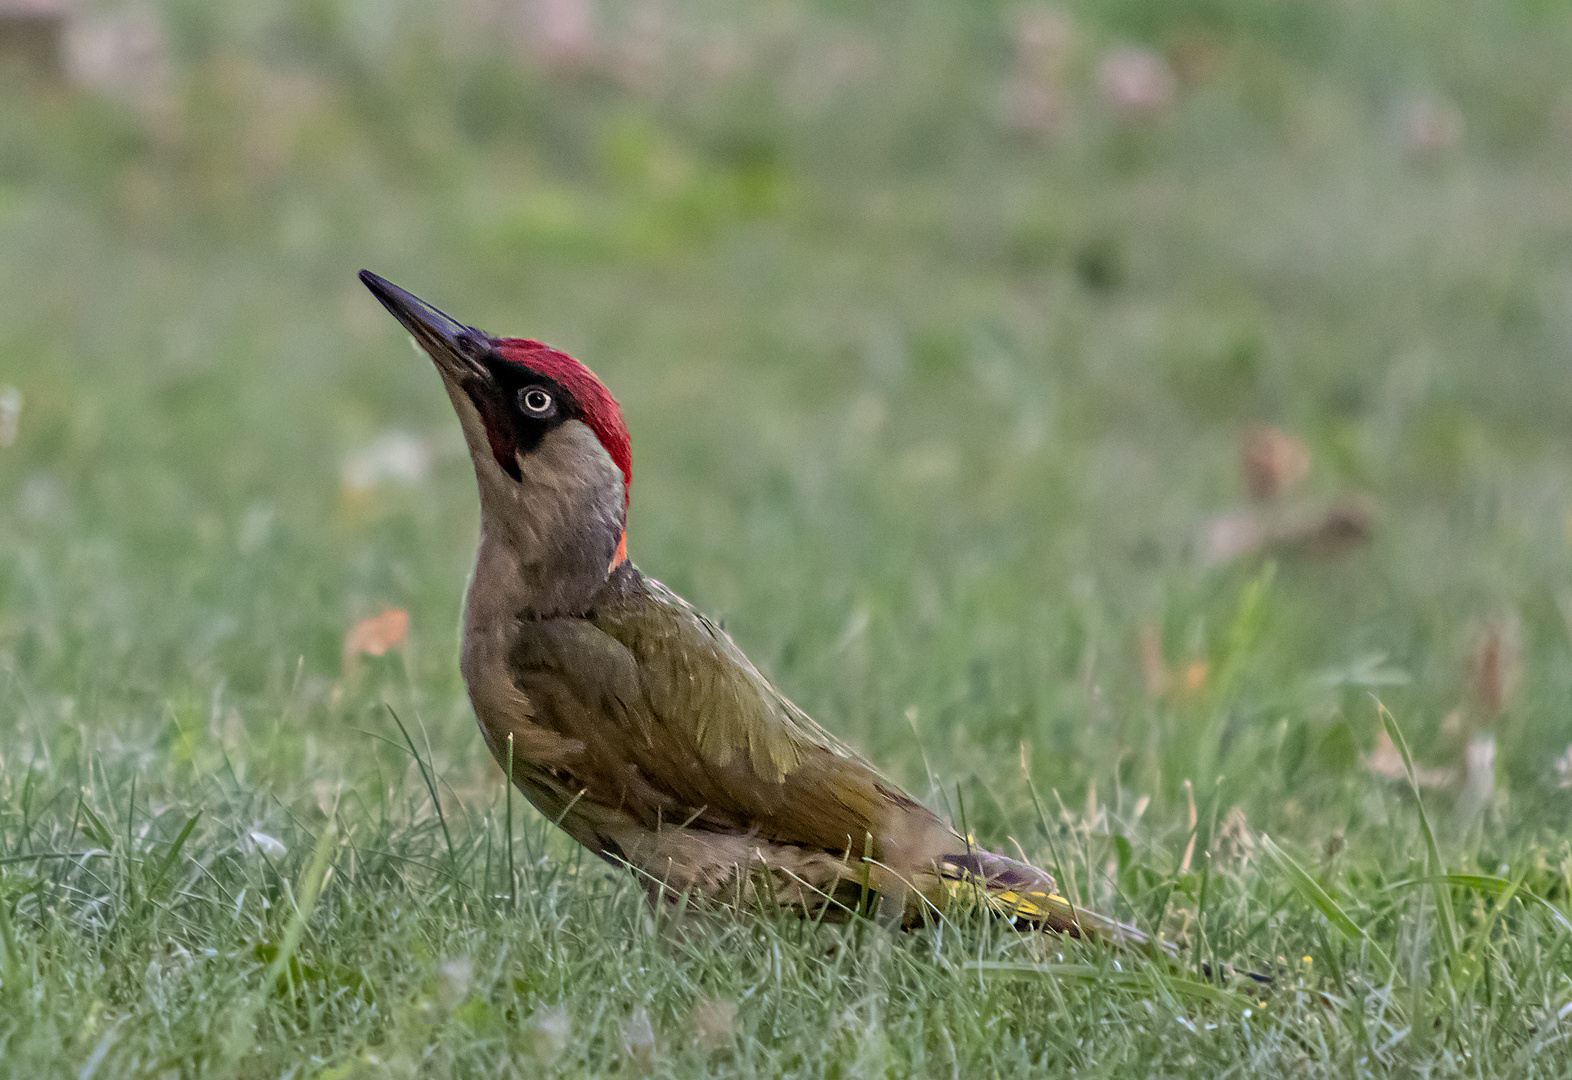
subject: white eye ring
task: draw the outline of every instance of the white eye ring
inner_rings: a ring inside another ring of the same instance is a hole
[[[525,412],[535,415],[544,415],[551,410],[553,403],[551,395],[539,387],[530,387],[522,391],[519,398],[521,406]]]

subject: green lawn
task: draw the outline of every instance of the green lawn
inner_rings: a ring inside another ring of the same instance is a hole
[[[0,748],[0,1073],[60,1077],[566,1076],[1565,1075],[1572,1067],[1572,796],[1557,765],[1572,738],[1572,6],[1550,0],[1467,6],[1395,0],[1081,0],[1061,9],[945,3],[603,4],[581,34],[571,4],[160,1],[85,4],[76,90],[0,68]],[[635,443],[631,557],[724,624],[791,697],[989,845],[1054,866],[1077,901],[1164,931],[1182,947],[1175,965],[1013,932],[965,914],[927,933],[806,925],[767,912],[653,913],[630,881],[577,852],[506,788],[479,739],[457,669],[457,623],[478,513],[462,442],[436,375],[354,277],[366,266],[488,330],[542,338],[586,360],[621,399]],[[1311,471],[1274,513],[1294,527],[1337,504],[1365,514],[1369,541],[1208,559],[1218,515],[1248,507],[1240,440],[1263,423],[1303,440]],[[409,642],[383,657],[344,657],[348,629],[389,607],[410,612]],[[1159,59],[1150,105],[1113,100],[1145,61],[1108,52],[1132,44]],[[1381,734],[1378,699],[1412,751],[1422,804]],[[1222,963],[1276,976],[1271,989],[1202,975]],[[365,479],[393,445],[407,448],[408,476]],[[1466,745],[1494,737],[1495,759],[1462,777]]]

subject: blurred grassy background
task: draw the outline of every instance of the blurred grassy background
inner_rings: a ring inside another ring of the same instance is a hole
[[[454,3],[83,4],[68,53],[78,86],[10,75],[0,137],[0,376],[25,396],[17,441],[0,453],[0,649],[24,743],[58,727],[158,726],[171,700],[267,725],[303,663],[303,734],[340,746],[344,717],[389,693],[416,695],[458,758],[477,757],[456,672],[454,627],[476,516],[460,442],[434,377],[353,278],[364,264],[493,331],[539,336],[586,359],[623,400],[635,440],[634,559],[721,617],[807,708],[917,780],[905,710],[951,780],[971,773],[1009,787],[1024,740],[1040,779],[1076,792],[1099,778],[1171,799],[1183,778],[1219,766],[1256,819],[1274,823],[1288,790],[1335,799],[1376,729],[1358,671],[1408,678],[1381,691],[1426,745],[1466,689],[1471,626],[1510,611],[1521,620],[1527,685],[1500,737],[1511,789],[1542,790],[1569,735],[1566,601],[1572,483],[1572,188],[1572,12],[1543,2],[1444,13],[1422,4],[1251,3],[968,5]],[[1364,491],[1375,508],[1374,545],[1348,558],[1283,566],[1229,687],[1196,706],[1147,700],[1137,628],[1155,625],[1169,664],[1228,665],[1229,628],[1251,565],[1206,566],[1196,539],[1209,515],[1244,502],[1236,446],[1249,425],[1275,423],[1309,444],[1312,494]],[[345,627],[388,604],[413,612],[413,679],[333,697]],[[344,461],[392,430],[425,440],[435,466],[413,483],[343,483]],[[1282,720],[1309,728],[1308,754],[1264,790],[1252,771],[1281,765]],[[1201,729],[1220,726],[1221,760],[1197,760]]]
[[[1395,788],[1363,765],[1377,745],[1373,689],[1401,719],[1423,764],[1456,769],[1469,734],[1496,729],[1498,757],[1477,859],[1539,840],[1555,850],[1572,806],[1554,762],[1572,740],[1572,184],[1572,5],[1544,0],[1465,6],[1398,0],[1078,0],[1049,7],[989,3],[667,2],[275,0],[114,4],[79,3],[62,80],[0,67],[0,383],[22,392],[15,441],[0,450],[0,747],[13,793],[45,762],[104,763],[155,801],[176,799],[186,762],[276,789],[284,802],[398,759],[366,737],[384,700],[424,718],[441,772],[466,800],[497,795],[456,671],[459,604],[477,527],[472,478],[438,379],[353,276],[368,266],[476,326],[547,340],[588,362],[621,399],[636,445],[630,549],[637,563],[719,618],[793,698],[927,795],[927,760],[989,844],[1033,828],[1022,755],[1043,791],[1126,815],[1147,794],[1151,821],[1183,832],[1186,781],[1260,828],[1310,844],[1362,828],[1377,851]],[[1283,515],[1355,498],[1371,538],[1333,557],[1208,559],[1219,514],[1248,505],[1239,446],[1262,423],[1302,439],[1312,467]],[[411,612],[408,650],[346,674],[341,644],[350,625],[391,605]]]

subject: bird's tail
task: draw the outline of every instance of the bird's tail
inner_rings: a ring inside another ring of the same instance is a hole
[[[1047,930],[1072,937],[1094,940],[1155,954],[1174,955],[1175,946],[1161,937],[1077,905],[1061,893],[1051,873],[996,853],[974,850],[963,855],[947,856],[938,864],[947,899],[956,900],[967,894],[977,898],[995,915],[1010,920],[1016,927]]]

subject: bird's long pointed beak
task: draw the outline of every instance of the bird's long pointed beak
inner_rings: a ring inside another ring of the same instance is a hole
[[[376,274],[362,269],[359,279],[412,336],[446,374],[476,369],[476,364],[462,344],[467,339],[486,336],[458,322],[443,312]]]

